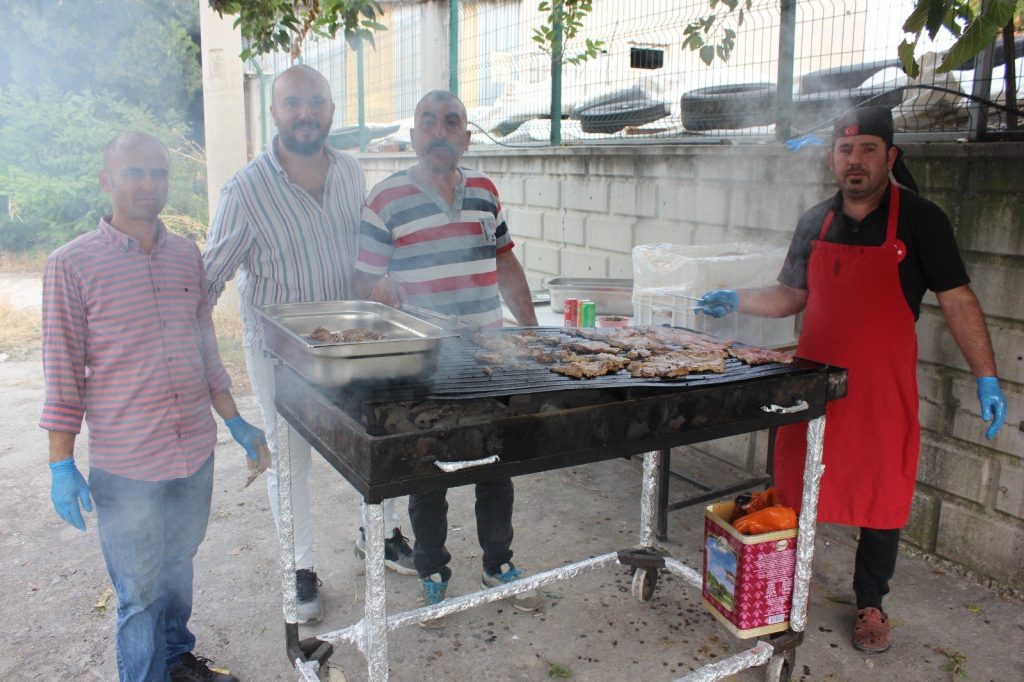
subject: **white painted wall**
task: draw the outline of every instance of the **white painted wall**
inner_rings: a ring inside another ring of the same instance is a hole
[[[200,2],[200,23],[202,47],[203,89],[207,167],[208,204],[211,217],[214,215],[222,186],[233,174],[247,163],[246,118],[243,82],[243,64],[238,55],[242,49],[240,32],[232,27],[234,17],[219,17],[206,2]]]

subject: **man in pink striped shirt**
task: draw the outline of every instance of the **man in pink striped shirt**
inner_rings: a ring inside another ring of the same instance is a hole
[[[116,642],[120,680],[237,680],[234,676],[210,670],[205,659],[192,655],[195,639],[187,626],[192,606],[192,560],[206,532],[212,493],[213,455],[217,429],[209,408],[214,408],[251,459],[256,459],[256,442],[265,436],[239,416],[217,348],[200,254],[194,243],[170,233],[158,218],[167,198],[170,159],[165,145],[147,134],[130,133],[119,136],[106,148],[99,183],[111,197],[112,214],[101,219],[98,228],[53,251],[46,263],[43,299],[43,355],[46,396],[40,425],[49,432],[52,503],[63,520],[85,531],[80,505],[90,512],[95,501],[99,536],[108,572],[119,597]],[[84,419],[89,427],[89,483],[75,467],[74,444]]]

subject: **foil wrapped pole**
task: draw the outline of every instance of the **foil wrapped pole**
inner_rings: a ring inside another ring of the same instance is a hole
[[[291,426],[280,415],[276,414],[276,443],[278,486],[279,532],[279,542],[282,585],[284,605],[285,623],[294,624],[298,622],[296,602],[296,578],[294,544],[294,530],[292,504],[292,486],[291,455],[288,444]]]
[[[803,482],[803,489],[798,527],[794,584],[790,617],[790,629],[794,632],[802,632],[805,628],[806,624],[812,564],[814,551],[818,504],[820,489],[820,481],[825,468],[822,462],[825,425],[825,415],[807,422],[807,450]]]
[[[295,666],[301,677],[302,682],[322,682],[319,675],[320,665],[318,661],[309,661],[305,662],[300,659],[295,659]]]
[[[703,584],[703,576],[696,570],[671,557],[665,557],[665,569],[682,579],[691,586],[701,589]]]
[[[657,510],[656,505],[659,476],[659,466],[662,455],[661,450],[643,453],[643,473],[640,506],[640,546],[645,547],[655,547],[655,532],[654,528]]]
[[[362,642],[356,642],[366,658],[369,680],[388,680],[388,647],[387,636],[388,626],[386,608],[385,545],[384,515],[382,504],[370,504],[363,501],[363,516],[367,521],[366,533],[365,586],[365,614]]]
[[[751,649],[712,664],[708,664],[688,675],[678,679],[674,682],[711,682],[732,676],[744,670],[757,666],[767,664],[774,654],[774,649],[768,641],[761,641]]]

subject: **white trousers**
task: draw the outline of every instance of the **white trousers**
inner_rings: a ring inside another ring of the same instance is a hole
[[[310,509],[309,476],[311,465],[311,446],[282,419],[281,424],[287,431],[287,440],[291,461],[292,485],[291,498],[293,518],[296,569],[312,569],[314,565],[313,534]],[[277,413],[275,408],[274,361],[263,354],[262,346],[244,349],[250,381],[260,407],[265,433],[272,456],[272,465],[266,472],[269,501],[277,528],[280,533],[280,517],[278,503]],[[391,529],[401,527],[394,512],[394,499],[383,501],[383,507],[386,535],[390,536]]]

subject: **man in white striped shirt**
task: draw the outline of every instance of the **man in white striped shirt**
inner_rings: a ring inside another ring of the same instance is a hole
[[[268,473],[268,493],[275,520],[279,524],[273,364],[264,354],[263,335],[256,307],[271,304],[349,299],[352,267],[357,248],[360,211],[365,193],[365,176],[356,158],[326,146],[335,108],[327,80],[313,68],[298,64],[281,73],[273,83],[271,112],[278,132],[270,147],[225,184],[211,227],[204,256],[209,296],[215,302],[237,269],[244,331],[243,341],[250,378],[259,402],[274,462]],[[310,446],[289,426],[288,441],[292,464],[292,500],[299,623],[319,621],[324,616],[314,564],[308,476],[311,464]],[[392,513],[389,519],[393,533],[386,546],[390,568],[412,574],[411,552]]]

